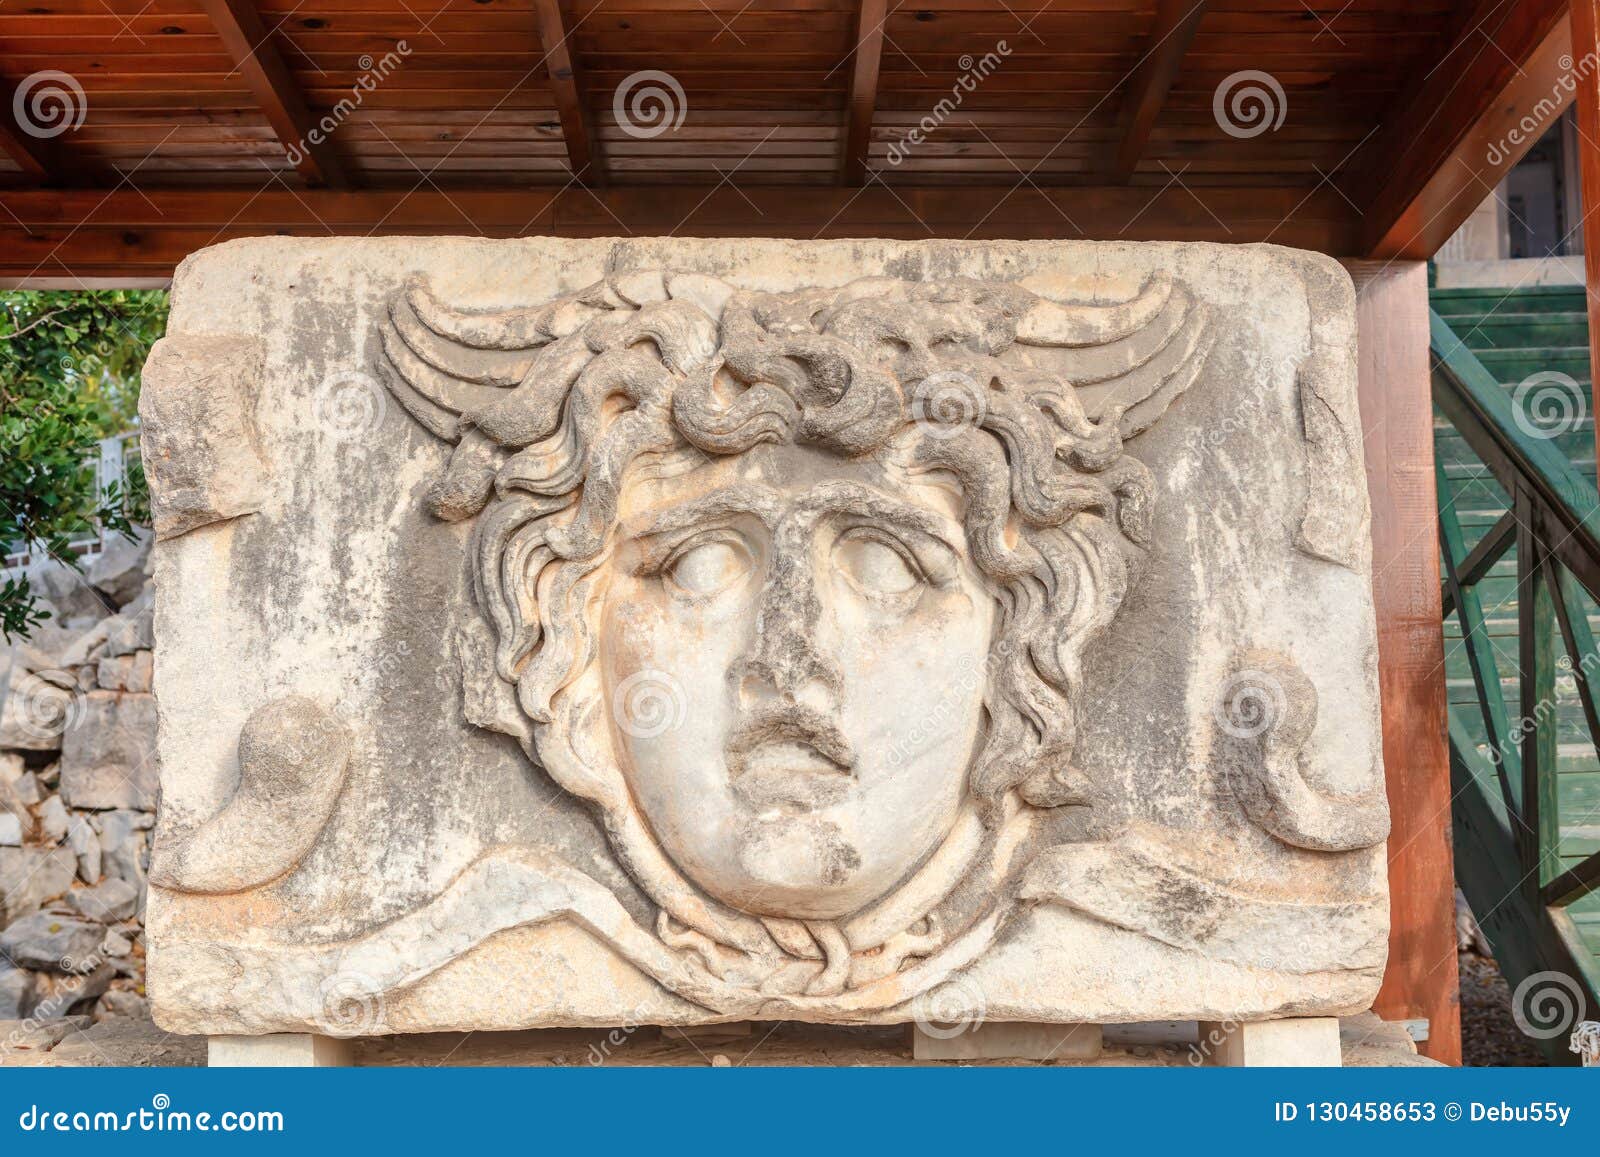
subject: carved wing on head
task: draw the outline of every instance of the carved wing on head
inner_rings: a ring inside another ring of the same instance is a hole
[[[1134,298],[1110,305],[1064,304],[1038,297],[1017,323],[1017,342],[1023,346],[1039,347],[1043,359],[1071,385],[1086,418],[1096,422],[1117,413],[1120,438],[1128,439],[1147,429],[1199,375],[1215,337],[1209,324],[1210,310],[1164,272],[1152,276]]]
[[[575,379],[597,359],[593,323],[615,317],[620,332],[605,332],[612,344],[625,345],[643,336],[655,339],[665,358],[708,340],[702,335],[684,336],[685,327],[659,314],[668,301],[666,279],[660,271],[614,276],[538,307],[475,311],[456,309],[442,304],[419,278],[392,297],[380,333],[379,369],[394,397],[421,426],[457,447],[449,467],[434,489],[429,504],[440,517],[455,519],[475,514],[487,498],[495,470],[508,452],[549,436],[558,427]]]
[[[574,298],[565,296],[541,307],[480,312],[456,310],[442,305],[420,280],[415,280],[391,298],[386,323],[380,328],[384,359],[379,364],[395,397],[418,422],[443,440],[458,442],[463,432],[462,418],[488,411],[524,382],[550,347],[605,309],[631,304],[619,297],[614,307],[605,301],[604,284]]]

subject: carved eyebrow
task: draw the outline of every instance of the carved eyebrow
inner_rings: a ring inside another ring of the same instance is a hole
[[[778,493],[764,486],[742,483],[720,487],[702,496],[648,514],[636,523],[627,527],[628,534],[640,538],[651,537],[684,529],[706,522],[742,515],[755,517],[770,527],[775,526],[782,512],[782,500]]]
[[[853,514],[890,523],[900,528],[919,533],[935,540],[948,549],[960,552],[955,543],[960,541],[964,534],[959,524],[856,482],[837,480],[821,484],[808,493],[797,505],[798,509],[821,514]]]

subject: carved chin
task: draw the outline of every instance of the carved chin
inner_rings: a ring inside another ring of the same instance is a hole
[[[738,859],[747,880],[747,894],[726,898],[748,912],[804,919],[832,919],[846,915],[860,906],[863,899],[850,884],[860,869],[861,857],[834,823],[817,819],[783,817],[753,821],[744,833]]]

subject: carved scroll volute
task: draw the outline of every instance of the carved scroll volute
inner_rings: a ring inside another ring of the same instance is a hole
[[[309,699],[288,695],[261,706],[246,721],[239,739],[240,778],[237,789],[222,810],[188,834],[158,843],[152,854],[150,882],[173,891],[216,894],[237,892],[261,886],[283,877],[303,860],[327,824],[344,780],[350,752],[350,738],[344,723]]]
[[[1230,784],[1243,809],[1254,822],[1286,844],[1319,851],[1348,851],[1371,847],[1386,840],[1389,830],[1389,815],[1382,772],[1375,760],[1366,788],[1356,794],[1336,794],[1313,787],[1304,752],[1317,723],[1318,699],[1314,685],[1301,669],[1284,655],[1256,652],[1245,655],[1218,692],[1216,721]]]

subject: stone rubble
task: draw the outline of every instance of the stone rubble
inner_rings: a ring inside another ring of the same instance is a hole
[[[71,1030],[120,1018],[147,1018],[143,917],[150,836],[157,799],[153,678],[153,600],[147,535],[134,542],[114,541],[80,573],[55,563],[36,564],[28,573],[35,590],[44,596],[53,615],[27,640],[0,641],[0,1021],[19,1021],[39,1043],[52,1043]],[[0,1040],[2,1054],[15,1033]]]

